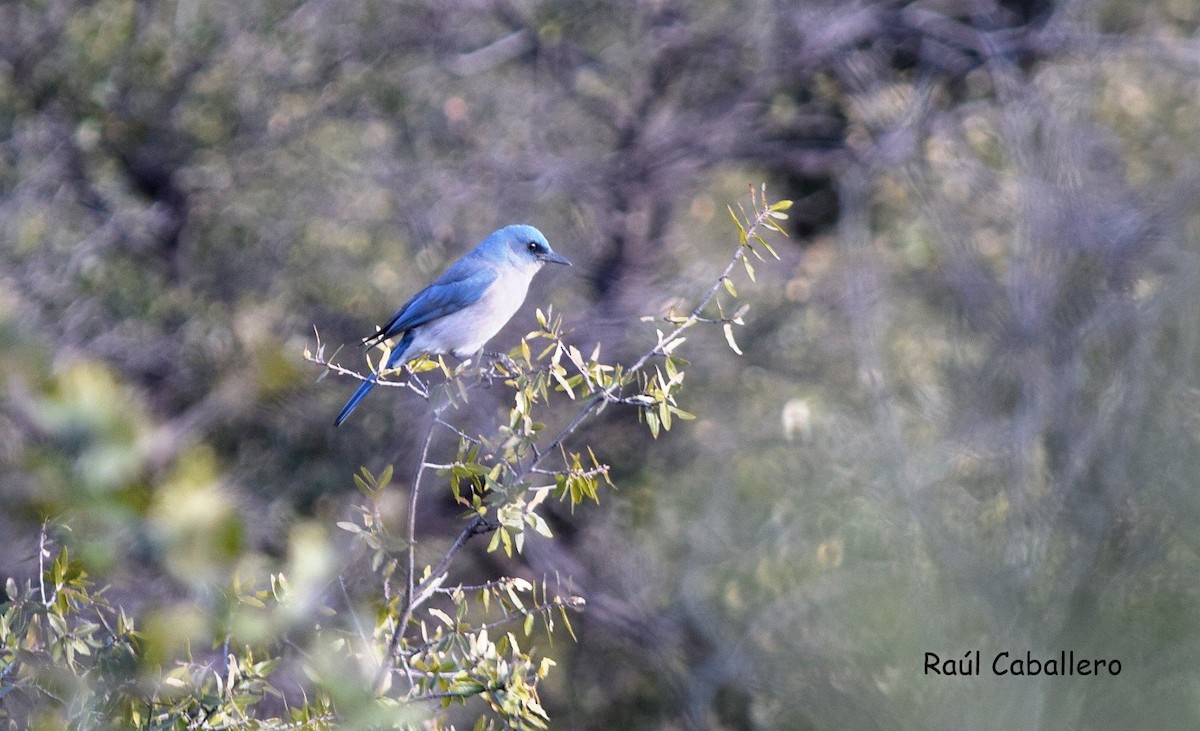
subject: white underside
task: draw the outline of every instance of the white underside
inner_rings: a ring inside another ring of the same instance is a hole
[[[475,354],[502,329],[522,305],[532,278],[541,266],[508,267],[478,301],[461,310],[414,329],[414,340],[405,358],[410,358],[422,353],[434,354],[449,353],[461,358]]]

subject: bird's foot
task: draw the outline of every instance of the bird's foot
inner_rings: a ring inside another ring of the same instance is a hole
[[[494,362],[499,362],[508,369],[514,371],[519,370],[517,363],[508,355],[505,353],[489,351],[483,351],[482,354],[488,357]]]

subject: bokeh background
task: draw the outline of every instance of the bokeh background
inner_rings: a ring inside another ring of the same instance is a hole
[[[679,405],[698,416],[652,442],[630,414],[611,409],[576,436],[612,465],[618,489],[573,512],[552,506],[555,540],[532,539],[517,563],[474,554],[470,574],[565,575],[589,603],[570,639],[542,649],[560,664],[541,687],[555,729],[1194,728],[1200,723],[1200,242],[1200,6],[1187,0],[728,0],[427,0],[13,0],[0,6],[0,570],[23,580],[35,576],[39,528],[46,519],[71,526],[65,540],[130,613],[169,626],[185,605],[203,608],[234,571],[292,563],[297,526],[330,534],[356,495],[350,475],[360,466],[411,473],[424,403],[383,388],[340,430],[330,423],[352,386],[301,360],[317,329],[330,351],[363,335],[482,235],[507,222],[534,222],[577,266],[540,275],[525,309],[493,344],[506,349],[533,326],[532,307],[553,304],[585,353],[597,341],[618,360],[652,345],[653,325],[639,321],[696,299],[737,244],[725,210],[763,180],[771,197],[796,200],[780,259],[737,287],[750,308],[734,355],[718,331],[694,333],[680,354],[692,361]],[[992,677],[986,665],[998,651],[1119,659],[1118,677]],[[923,653],[956,658],[978,648],[985,662],[982,678],[928,677]],[[454,535],[462,523],[446,497],[429,491],[420,514],[423,536]],[[455,417],[477,429],[496,425],[504,411],[483,397]],[[349,346],[338,359],[361,369],[360,352]]]

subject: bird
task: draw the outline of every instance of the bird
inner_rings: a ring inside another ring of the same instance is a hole
[[[462,359],[474,355],[509,321],[523,303],[533,276],[547,263],[571,266],[570,260],[553,251],[544,235],[532,225],[516,224],[497,229],[444,271],[438,278],[407,301],[375,334],[364,339],[363,346],[369,347],[398,336],[399,340],[392,349],[383,370],[392,369],[419,355],[449,353]],[[341,425],[376,384],[378,374],[372,373],[357,389],[335,419],[335,426]]]

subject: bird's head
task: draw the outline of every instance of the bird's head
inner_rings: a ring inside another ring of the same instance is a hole
[[[535,227],[527,225],[511,225],[500,229],[489,236],[480,246],[495,250],[495,254],[501,254],[510,261],[540,265],[548,263],[571,265],[566,258],[552,250],[544,235]]]

